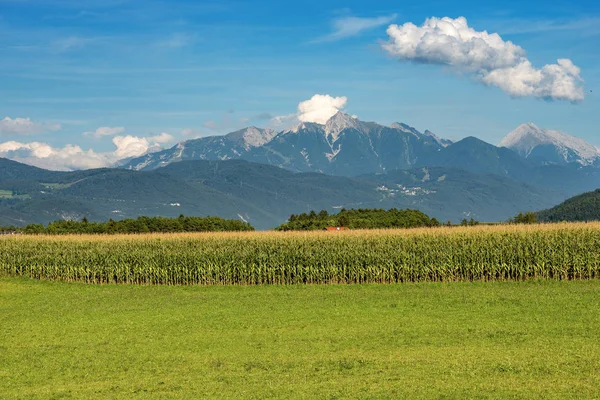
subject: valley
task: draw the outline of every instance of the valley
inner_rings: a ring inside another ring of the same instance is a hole
[[[119,167],[65,172],[45,170],[0,158],[0,225],[23,225],[29,223],[46,223],[59,219],[82,219],[99,220],[135,218],[141,215],[175,217],[179,215],[215,216],[249,222],[258,229],[270,229],[283,223],[290,214],[326,209],[330,214],[342,208],[406,208],[417,209],[441,221],[459,222],[466,217],[488,222],[505,221],[520,212],[548,209],[570,197],[600,187],[600,170],[595,163],[594,147],[568,135],[544,130],[532,124],[522,124],[502,142],[510,147],[498,147],[471,136],[454,142],[439,137],[427,130],[423,133],[401,122],[386,126],[371,122],[363,122],[339,111],[324,124],[304,123],[280,132],[252,127],[223,136],[213,136],[181,142],[173,147],[119,163]],[[550,143],[555,151],[547,150]]]

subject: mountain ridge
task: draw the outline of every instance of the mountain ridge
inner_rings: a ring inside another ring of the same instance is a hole
[[[123,163],[122,168],[137,170],[147,170],[159,168],[172,162],[195,159],[215,160],[240,159],[273,165],[299,172],[318,172],[335,175],[354,176],[367,172],[380,172],[392,169],[414,167],[417,162],[434,156],[437,151],[451,144],[450,140],[440,138],[428,130],[424,134],[405,124],[396,123],[389,126],[380,125],[374,122],[365,122],[342,112],[337,112],[324,124],[302,122],[291,128],[277,132],[251,127],[222,136],[213,136],[180,142],[172,148],[133,159]],[[267,139],[258,141],[252,146],[241,146],[232,139],[251,129],[260,131]]]
[[[475,164],[487,173],[494,173],[520,179],[529,173],[514,171],[553,165],[567,166],[574,164],[583,167],[600,167],[600,151],[594,146],[576,137],[557,131],[542,129],[531,123],[522,124],[510,133],[496,146],[473,137],[468,137],[455,142],[440,137],[428,130],[421,132],[405,123],[397,122],[387,126],[372,122],[365,122],[342,112],[337,112],[324,124],[301,122],[293,127],[277,132],[272,130],[250,127],[222,136],[212,136],[181,142],[171,148],[137,158],[123,164],[123,168],[138,170],[149,170],[162,167],[173,162],[196,159],[213,160],[243,159],[249,161],[273,165],[297,172],[318,172],[332,175],[352,176],[398,169],[407,169],[425,166],[458,166],[472,170]],[[474,154],[476,149],[483,150],[483,155]],[[471,143],[473,149],[465,148],[465,143]],[[469,157],[457,155],[460,150]],[[484,159],[484,154],[488,156],[489,166]]]

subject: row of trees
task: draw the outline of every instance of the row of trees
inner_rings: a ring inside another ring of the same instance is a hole
[[[127,219],[116,221],[111,219],[106,222],[91,222],[84,218],[80,221],[73,221],[69,220],[52,222],[46,226],[39,224],[29,224],[23,228],[5,227],[0,229],[0,231],[15,231],[27,234],[122,234],[159,232],[163,233],[186,232],[244,231],[251,231],[255,229],[248,223],[237,220],[228,220],[217,217],[188,217],[181,215],[177,218],[155,217],[142,216],[135,219]]]
[[[322,230],[328,227],[344,227],[352,229],[402,228],[429,227],[440,226],[439,220],[430,217],[418,210],[399,210],[394,208],[389,210],[377,209],[355,209],[347,210],[342,208],[338,214],[330,215],[327,211],[323,210],[318,213],[314,211],[297,215],[291,215],[288,221],[275,229],[282,231],[295,230]]]
[[[538,223],[538,216],[536,213],[532,212],[528,212],[522,213],[522,212],[517,215],[509,220],[508,223],[515,224],[534,224]]]

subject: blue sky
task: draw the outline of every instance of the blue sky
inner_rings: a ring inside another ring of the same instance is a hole
[[[542,127],[564,131],[600,146],[600,3],[596,1],[433,1],[411,2],[389,1],[305,1],[293,4],[278,1],[34,0],[0,0],[0,118],[29,118],[29,129],[0,128],[0,142],[45,143],[51,150],[38,146],[38,155],[73,145],[96,154],[115,151],[114,137],[154,138],[164,146],[193,137],[223,134],[248,125],[266,126],[272,124],[269,117],[295,114],[298,104],[316,94],[348,97],[344,110],[363,119],[387,124],[397,121],[453,139],[474,135],[495,144],[519,124],[530,121]],[[550,100],[529,96],[515,98],[498,87],[481,84],[472,73],[431,62],[414,62],[399,59],[382,49],[381,43],[390,39],[385,30],[392,23],[422,25],[427,17],[465,17],[473,30],[494,32],[524,49],[528,60],[537,68],[568,58],[581,70],[583,101]],[[152,143],[131,140],[134,151]],[[106,128],[103,134],[93,134],[98,128]],[[363,30],[355,27],[366,22]]]

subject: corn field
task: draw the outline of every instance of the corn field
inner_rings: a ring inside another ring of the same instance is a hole
[[[428,228],[409,230],[351,231],[341,232],[262,232],[93,236],[17,236],[0,238],[0,275],[97,284],[118,283],[132,284],[201,285],[317,284],[394,283],[398,282],[551,279],[557,280],[594,279],[600,278],[600,223],[523,226],[488,226],[457,228]]]

